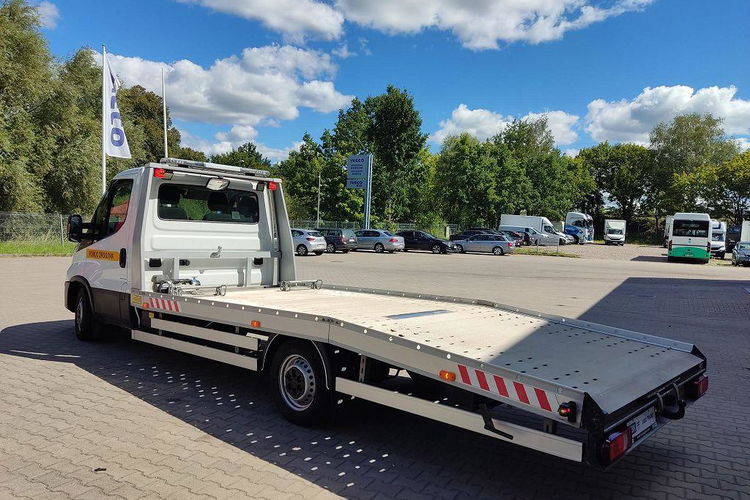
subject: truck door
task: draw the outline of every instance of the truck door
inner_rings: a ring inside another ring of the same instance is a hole
[[[134,180],[130,178],[113,180],[104,197],[97,208],[92,220],[93,232],[91,240],[82,241],[75,258],[80,265],[82,275],[87,279],[91,288],[94,310],[104,321],[126,324],[128,316],[129,262],[135,216],[135,208],[131,202]]]

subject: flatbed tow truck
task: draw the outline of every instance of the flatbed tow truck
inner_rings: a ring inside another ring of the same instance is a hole
[[[315,425],[324,421],[345,399],[360,398],[566,459],[608,468],[671,420],[683,418],[687,407],[708,389],[705,356],[692,344],[597,324],[534,312],[483,300],[323,284],[320,280],[297,281],[292,240],[281,182],[262,171],[171,158],[119,173],[111,182],[90,223],[75,215],[68,218],[69,239],[79,242],[65,282],[65,306],[75,314],[75,332],[81,340],[95,340],[107,324],[127,328],[135,340],[268,374],[271,392],[283,416],[298,425]]]

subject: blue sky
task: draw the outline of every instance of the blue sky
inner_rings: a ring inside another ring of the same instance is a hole
[[[98,49],[106,42],[113,67],[127,85],[138,83],[157,92],[161,66],[168,70],[168,103],[188,145],[216,152],[253,139],[273,158],[281,158],[308,131],[315,137],[335,123],[336,111],[353,96],[361,98],[382,92],[389,83],[408,89],[421,113],[433,152],[439,149],[439,141],[449,134],[467,131],[483,139],[500,131],[511,119],[547,113],[560,149],[572,152],[601,140],[645,142],[652,126],[681,112],[711,112],[724,118],[726,129],[746,146],[750,143],[750,67],[746,61],[750,47],[750,3],[746,0],[539,0],[534,10],[515,0],[478,0],[474,3],[439,0],[421,2],[346,0],[327,2],[316,0],[134,0],[120,3],[76,0],[49,0],[42,3],[47,27],[44,31],[54,55],[65,59],[83,45]]]

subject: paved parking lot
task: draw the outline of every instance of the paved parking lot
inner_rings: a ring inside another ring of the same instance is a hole
[[[342,496],[356,498],[608,498],[632,496],[650,498],[750,498],[750,400],[750,269],[667,263],[648,259],[573,259],[532,256],[385,254],[359,252],[298,259],[299,275],[329,282],[477,297],[647,332],[696,343],[708,356],[712,387],[682,421],[675,421],[606,473],[478,436],[372,404],[351,404],[325,429],[304,429],[292,426],[278,416],[265,392],[262,378],[242,370],[136,343],[115,334],[107,341],[89,344],[74,340],[71,315],[61,305],[62,282],[68,258],[0,258],[0,329],[0,498],[100,498],[104,496],[131,498],[249,497],[266,498]]]

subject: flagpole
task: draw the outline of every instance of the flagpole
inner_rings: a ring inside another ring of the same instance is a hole
[[[162,99],[163,101],[163,127],[164,149],[164,157],[167,158],[169,157],[168,151],[167,130],[166,94],[165,90],[164,69],[162,66],[161,71]]]
[[[102,164],[101,168],[102,190],[103,195],[106,191],[106,134],[106,112],[107,108],[105,100],[106,98],[106,74],[107,70],[106,57],[106,48],[104,44],[102,46],[102,144],[101,142],[102,150],[102,158],[101,160]]]

